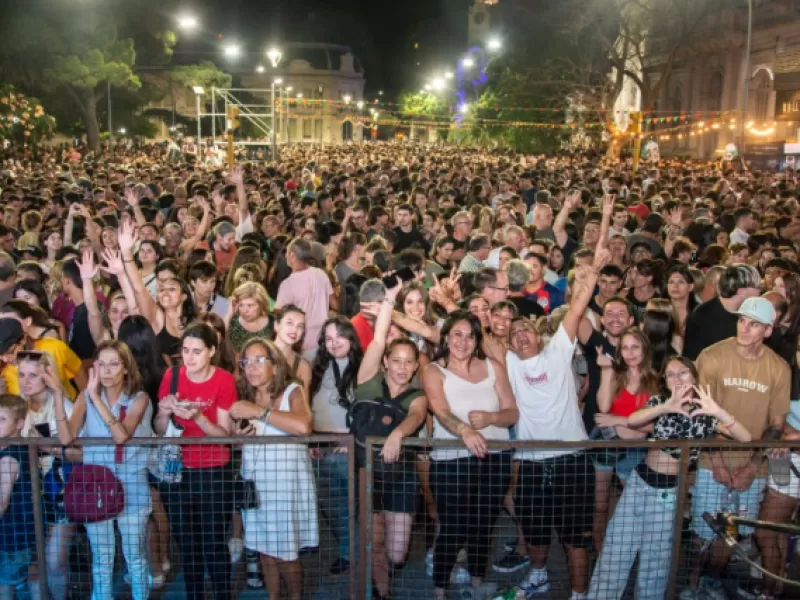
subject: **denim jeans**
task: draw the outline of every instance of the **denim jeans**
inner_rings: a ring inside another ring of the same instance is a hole
[[[350,561],[349,487],[349,461],[347,453],[336,453],[327,449],[319,460],[312,461],[317,485],[317,496],[320,509],[325,516],[338,540],[340,558]]]
[[[115,520],[120,531],[124,556],[131,579],[132,595],[133,600],[147,600],[149,594],[148,571],[148,563],[145,546],[145,542],[150,509],[144,509],[133,512],[124,512],[114,519],[84,525],[90,542],[92,555],[92,600],[112,600],[113,576],[116,547],[114,525]]]
[[[233,472],[229,465],[218,467],[190,469],[184,468],[182,472],[182,482],[174,484],[161,484],[159,488],[167,511],[171,531],[179,546],[188,600],[205,600],[204,570],[210,575],[214,600],[230,600],[230,554],[228,548],[228,534],[233,515],[233,499],[231,491]]]
[[[631,568],[638,553],[639,561],[635,592],[636,600],[663,600],[665,596],[672,557],[672,546],[674,531],[674,516],[676,500],[674,488],[661,489],[652,487],[643,481],[635,468],[631,473],[607,530],[602,550],[594,571],[589,592],[589,598],[608,600],[621,598],[625,590]]]

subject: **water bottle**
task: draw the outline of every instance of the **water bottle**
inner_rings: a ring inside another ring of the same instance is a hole
[[[738,516],[740,508],[740,495],[738,491],[725,489],[722,493],[720,506],[722,511],[728,512],[730,516]],[[736,525],[731,523],[727,527],[727,533],[735,539],[738,535],[738,530]]]

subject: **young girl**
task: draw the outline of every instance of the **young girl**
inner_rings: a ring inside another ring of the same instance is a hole
[[[678,471],[681,451],[677,448],[649,449],[645,461],[638,464],[631,474],[607,530],[602,550],[591,581],[589,598],[620,599],[627,585],[629,572],[638,553],[639,558],[635,594],[639,598],[663,598],[666,593],[672,556]],[[742,442],[751,442],[751,436],[745,427],[717,404],[707,391],[698,386],[696,368],[690,359],[673,356],[668,359],[663,373],[665,394],[652,396],[645,405],[627,417],[627,426],[637,428],[652,424],[653,432],[650,439],[706,439],[718,432]],[[697,461],[699,449],[694,447],[690,452],[690,464]]]
[[[203,600],[205,596],[204,572],[209,572],[215,600],[230,600],[230,557],[226,540],[233,507],[231,491],[230,447],[222,445],[183,445],[181,456],[183,465],[181,482],[161,486],[161,493],[166,506],[173,535],[179,543],[186,587],[186,597],[190,600]],[[183,430],[182,437],[225,437],[230,435],[233,425],[228,411],[237,399],[233,375],[214,365],[214,358],[220,342],[216,333],[208,324],[198,323],[186,328],[180,343],[183,366],[174,366],[165,373],[159,392],[160,402],[155,424],[156,431],[163,435],[171,418]],[[170,393],[172,369],[179,369],[177,393]]]
[[[404,564],[407,555],[417,497],[416,474],[411,463],[401,462],[397,469],[386,471],[383,476],[376,473],[373,487],[375,491],[373,527],[374,561],[374,576],[380,597],[387,598],[390,591],[389,568]],[[369,345],[359,368],[357,379],[356,398],[366,400],[381,397],[396,398],[408,390],[419,365],[419,351],[415,343],[403,336],[387,343],[392,316],[392,308],[401,289],[399,284],[388,290],[376,320],[373,340]],[[418,390],[405,396],[401,405],[407,416],[389,435],[383,447],[380,458],[387,464],[402,460],[401,447],[403,438],[413,435],[423,424],[427,415],[427,400],[423,391]]]
[[[294,305],[289,304],[280,308],[275,314],[275,344],[281,351],[289,366],[290,376],[300,381],[306,398],[309,396],[311,381],[311,364],[301,356],[298,350],[301,346],[305,330],[305,314],[303,310]]]

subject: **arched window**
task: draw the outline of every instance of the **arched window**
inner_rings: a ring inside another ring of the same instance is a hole
[[[707,80],[705,88],[705,109],[710,111],[721,110],[722,106],[723,78],[723,73],[720,71],[714,71]]]
[[[750,92],[753,99],[751,106],[752,112],[749,117],[757,121],[766,121],[769,117],[769,106],[772,90],[772,79],[769,73],[766,69],[760,69],[755,75],[750,83]]]

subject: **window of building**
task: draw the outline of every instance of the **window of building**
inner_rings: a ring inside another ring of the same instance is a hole
[[[314,119],[314,138],[319,141],[321,141],[323,137],[323,123],[322,119]]]
[[[312,137],[312,119],[303,119],[302,124],[302,136],[304,140],[311,139]]]

